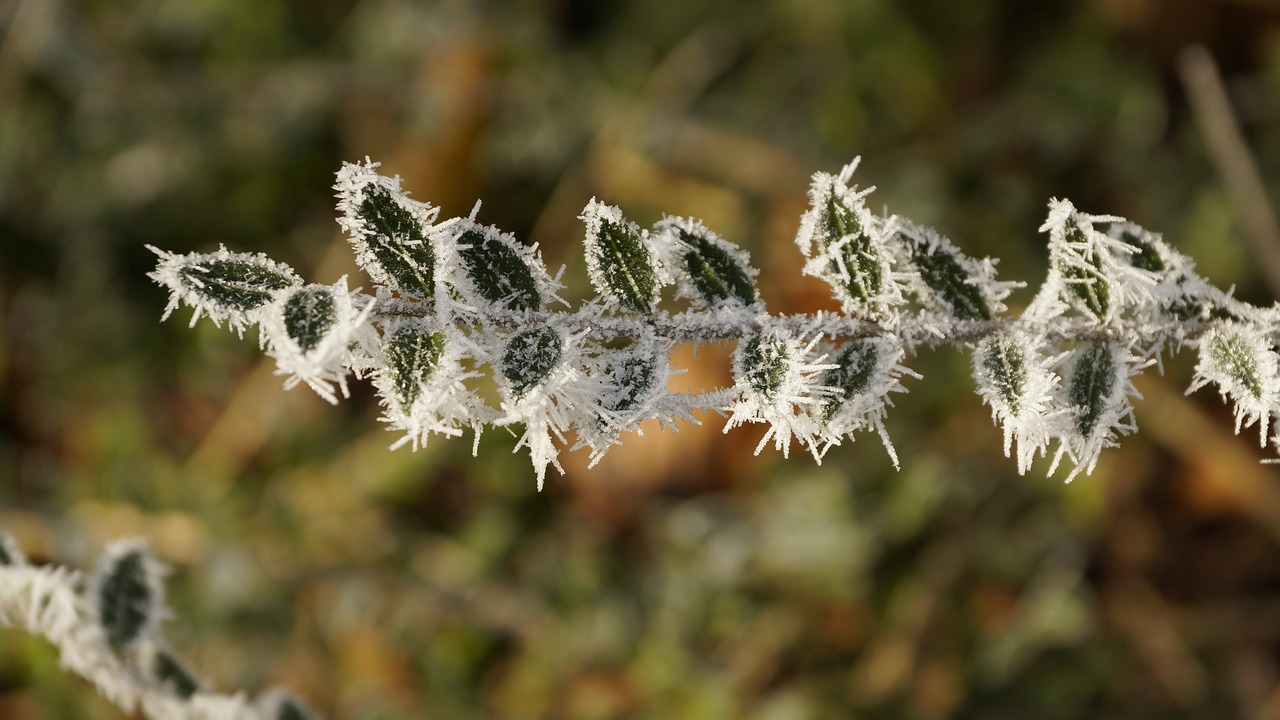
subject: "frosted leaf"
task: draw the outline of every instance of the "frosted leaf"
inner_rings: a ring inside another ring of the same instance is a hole
[[[787,456],[793,438],[810,449],[816,460],[820,460],[821,455],[813,440],[820,431],[819,425],[812,413],[804,412],[806,408],[822,401],[828,391],[818,380],[819,374],[833,366],[824,363],[826,357],[815,355],[816,338],[807,343],[790,335],[782,328],[767,328],[741,339],[733,354],[733,375],[737,397],[728,408],[730,415],[723,431],[749,423],[764,423],[770,426],[755,449],[757,455],[771,439],[775,448]]]
[[[160,566],[152,557],[145,543],[139,540],[126,540],[113,543],[106,548],[97,562],[88,582],[86,599],[99,628],[108,644],[118,653],[123,653],[146,641],[158,637],[160,625],[166,614]]]
[[[146,664],[149,668],[149,676],[159,685],[177,697],[184,699],[189,698],[201,689],[201,683],[189,669],[169,649],[156,646],[151,647],[150,657],[146,660]]]
[[[336,383],[344,398],[349,394],[345,380],[350,367],[366,365],[364,359],[376,345],[376,335],[367,321],[374,305],[372,299],[349,291],[345,276],[333,285],[309,285],[278,297],[261,323],[268,355],[277,361],[277,374],[288,376],[284,386],[288,389],[303,381],[329,403],[337,403],[333,387]]]
[[[647,233],[625,218],[618,207],[604,204],[593,198],[584,209],[580,219],[585,223],[585,253],[590,280],[593,286],[609,305],[640,313],[652,313],[656,307],[661,287],[669,280],[649,245]]]
[[[1014,331],[996,333],[982,340],[974,350],[972,369],[979,396],[991,407],[993,419],[1003,427],[1005,456],[1010,457],[1012,444],[1016,441],[1019,474],[1025,474],[1036,454],[1043,454],[1052,433],[1053,396],[1059,380],[1051,367],[1059,359],[1046,356],[1044,338],[1034,334]]]
[[[438,208],[410,199],[400,187],[400,177],[388,178],[374,172],[379,165],[366,160],[364,164],[343,163],[334,186],[338,196],[339,223],[347,233],[355,251],[357,261],[376,283],[416,297],[429,298],[435,296],[437,253],[432,242],[432,226],[439,212]]]
[[[748,253],[708,229],[698,220],[667,216],[655,226],[654,244],[660,251],[664,266],[670,267],[676,279],[679,297],[688,298],[695,307],[704,308],[753,307],[759,303],[759,295],[755,283],[759,272],[751,265]]]
[[[598,361],[597,376],[600,382],[599,415],[596,422],[583,424],[578,428],[579,442],[574,448],[591,447],[591,467],[600,461],[608,450],[619,443],[619,435],[625,431],[644,435],[639,425],[646,420],[658,420],[664,429],[676,430],[679,419],[698,425],[686,396],[674,394],[667,390],[669,378],[675,373],[670,364],[671,343],[646,332],[625,348],[606,352]]]
[[[564,356],[564,341],[559,332],[549,326],[522,331],[510,339],[503,352],[501,360],[501,371],[504,378],[508,383],[514,395],[519,396],[524,394],[530,389],[542,383],[562,361]]]
[[[495,375],[502,398],[502,416],[494,422],[498,425],[524,424],[524,431],[515,448],[528,447],[540,491],[544,483],[547,466],[552,465],[562,473],[555,441],[565,442],[564,433],[572,426],[593,423],[599,414],[600,382],[589,370],[592,363],[581,351],[582,334],[568,336],[553,326],[529,328],[505,339],[499,352]]]
[[[302,283],[290,266],[272,260],[263,254],[232,253],[221,246],[217,252],[207,254],[195,253],[181,255],[146,246],[160,258],[156,269],[147,276],[170,291],[170,295],[162,319],[166,319],[181,304],[185,303],[194,309],[191,327],[203,316],[208,316],[218,326],[225,321],[240,334],[246,326],[260,321],[263,312],[277,294]]]
[[[1164,242],[1160,235],[1128,222],[1116,222],[1109,227],[1108,235],[1133,250],[1126,259],[1134,266],[1151,273],[1156,279],[1156,285],[1146,306],[1140,308],[1148,311],[1140,316],[1144,319],[1157,320],[1170,315],[1184,321],[1206,321],[1215,309],[1228,309],[1240,304],[1226,293],[1214,287],[1195,272],[1195,264],[1192,259],[1178,252]]]
[[[926,306],[960,320],[989,320],[1006,309],[1003,302],[1014,288],[1020,287],[1022,283],[996,281],[996,261],[989,258],[978,260],[963,253],[951,241],[929,228],[919,225],[896,215],[887,224],[896,231],[897,246],[902,250],[904,263],[912,265],[917,271],[912,277],[915,293]]]
[[[1158,275],[1129,259],[1141,250],[1121,240],[1098,231],[1094,225],[1101,222],[1120,222],[1120,218],[1079,213],[1069,201],[1055,199],[1050,202],[1049,216],[1039,230],[1049,232],[1050,269],[1047,279],[1024,315],[1029,318],[1046,319],[1060,316],[1070,310],[1108,324],[1128,308],[1139,307],[1152,302]]]
[[[901,342],[888,336],[849,341],[839,348],[824,348],[831,366],[820,379],[828,394],[821,403],[811,406],[810,412],[819,428],[823,454],[847,437],[852,440],[854,432],[866,429],[875,429],[895,467],[899,467],[898,457],[883,423],[888,407],[892,406],[891,394],[908,392],[901,382],[902,375],[921,377],[901,364],[906,354]]]
[[[1242,426],[1259,424],[1260,443],[1265,445],[1271,413],[1277,409],[1280,396],[1280,362],[1268,336],[1255,328],[1228,322],[1216,324],[1198,340],[1199,358],[1194,379],[1188,390],[1188,394],[1210,383],[1216,384],[1224,401],[1229,399],[1235,403],[1235,433],[1239,433]]]
[[[474,312],[491,307],[517,311],[539,310],[555,297],[555,291],[561,286],[547,274],[536,246],[525,246],[512,236],[494,227],[481,225],[470,219],[456,218],[440,225],[441,249],[449,254],[444,265],[449,282],[453,287],[463,308]]]
[[[811,208],[802,216],[796,242],[807,259],[803,273],[825,280],[831,286],[846,312],[858,314],[883,314],[903,301],[900,280],[890,266],[892,253],[887,244],[887,233],[865,207],[864,197],[875,188],[859,191],[847,185],[860,160],[856,159],[835,176],[820,172],[814,174],[809,195]]]
[[[1081,470],[1090,475],[1103,449],[1116,446],[1119,438],[1137,430],[1130,397],[1142,398],[1132,383],[1132,378],[1154,361],[1144,361],[1132,354],[1126,345],[1119,343],[1095,343],[1078,348],[1066,355],[1063,364],[1065,375],[1057,393],[1056,404],[1065,411],[1056,416],[1055,433],[1060,444],[1048,473],[1053,474],[1064,455],[1070,458],[1074,466],[1066,479],[1069,483]]]
[[[489,419],[483,401],[467,388],[465,381],[480,374],[464,370],[462,362],[465,357],[477,354],[467,337],[450,325],[431,331],[420,322],[404,321],[385,330],[382,340],[382,362],[374,374],[374,383],[379,392],[383,407],[383,420],[404,433],[403,437],[392,445],[392,450],[409,442],[415,451],[425,445],[432,434],[460,436],[464,427],[471,427],[478,432],[480,424]]]

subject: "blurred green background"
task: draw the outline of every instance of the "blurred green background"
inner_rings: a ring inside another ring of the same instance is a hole
[[[1177,718],[1280,717],[1280,488],[1251,431],[1233,438],[1231,412],[1208,390],[1183,398],[1195,358],[1179,357],[1140,381],[1139,432],[1069,487],[1037,468],[1019,478],[973,388],[963,350],[925,352],[911,363],[922,375],[887,418],[904,467],[896,473],[873,435],[832,452],[820,468],[803,454],[751,456],[762,428],[719,433],[719,422],[631,439],[591,472],[576,454],[542,494],[508,433],[489,432],[473,460],[469,437],[391,453],[368,385],[335,409],[303,390],[284,392],[254,345],[181,312],[160,324],[165,294],[144,277],[155,259],[144,249],[265,251],[318,282],[359,273],[334,220],[331,180],[341,161],[371,157],[452,216],[484,199],[481,217],[540,245],[580,299],[587,289],[577,213],[594,194],[647,224],[665,213],[692,214],[752,252],[773,312],[824,308],[823,288],[803,279],[793,238],[810,174],[864,156],[857,182],[879,186],[870,202],[936,226],[970,253],[1002,257],[1002,277],[1029,282],[1012,303],[1025,304],[1044,275],[1044,237],[1037,234],[1049,197],[1068,197],[1087,212],[1121,214],[1165,235],[1213,281],[1261,304],[1273,299],[1239,230],[1239,203],[1225,190],[1177,69],[1185,46],[1210,48],[1265,184],[1280,188],[1280,9],[1266,0],[929,1],[413,2],[406,0],[0,0],[0,519],[35,559],[86,566],[111,538],[145,535],[171,567],[171,644],[219,690],[289,687],[327,718]],[[47,644],[0,631],[0,719],[120,718],[81,681],[62,674]],[[686,388],[725,381],[728,348],[680,354]]]

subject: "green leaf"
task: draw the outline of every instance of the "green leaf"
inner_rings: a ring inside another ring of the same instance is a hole
[[[864,341],[852,341],[845,344],[832,362],[837,366],[826,373],[823,379],[823,385],[834,388],[836,392],[823,406],[823,416],[828,421],[851,399],[868,390],[879,359],[879,352],[875,343]]]
[[[742,350],[740,365],[744,372],[743,379],[753,391],[766,400],[772,400],[776,398],[786,378],[792,359],[790,349],[783,338],[773,333],[759,333],[745,340]]]
[[[1076,359],[1072,370],[1068,398],[1074,412],[1076,430],[1082,436],[1088,439],[1094,432],[1111,399],[1116,377],[1117,367],[1111,348],[1105,344],[1097,344],[1083,350]]]
[[[420,395],[423,386],[428,383],[437,369],[445,347],[444,333],[429,331],[419,325],[406,324],[401,326],[387,339],[384,350],[388,368],[392,374],[394,393],[406,413]]]
[[[359,217],[364,223],[364,230],[358,241],[377,264],[379,268],[366,268],[376,280],[385,275],[398,291],[427,299],[434,295],[435,252],[418,219],[398,202],[388,189],[377,184],[370,184],[364,187],[364,196],[358,210]]]
[[[472,228],[462,232],[457,241],[458,249],[467,275],[482,298],[491,303],[513,310],[536,310],[541,306],[542,301],[532,269],[514,248],[505,243],[496,232]]]
[[[511,383],[516,397],[522,396],[530,389],[542,383],[560,363],[564,354],[563,340],[557,331],[549,327],[535,327],[519,333],[508,342],[501,359],[501,370],[505,378]]]
[[[715,308],[739,303],[744,306],[755,304],[757,294],[748,268],[728,251],[709,238],[678,227],[677,232],[687,248],[683,255],[684,267],[697,293],[707,306]]]
[[[845,343],[832,362],[836,366],[823,375],[822,385],[836,389],[836,395],[831,397],[823,406],[822,412],[824,417],[829,420],[848,402],[868,389],[879,359],[879,350],[873,342],[855,341]]]
[[[1095,316],[1102,317],[1107,313],[1111,302],[1109,281],[1104,270],[1101,252],[1093,243],[1089,243],[1085,230],[1073,219],[1067,223],[1065,231],[1065,240],[1073,245],[1071,252],[1082,253],[1080,257],[1087,263],[1088,267],[1063,262],[1059,262],[1059,267],[1067,284],[1068,291],[1077,296]],[[1084,250],[1080,249],[1080,245],[1084,245]]]
[[[616,353],[611,358],[606,370],[607,375],[615,382],[603,399],[602,405],[608,410],[616,412],[625,412],[633,409],[650,393],[657,378],[658,359],[654,348],[645,347],[637,350],[630,349]]]
[[[1021,412],[1022,401],[1028,379],[1026,360],[1023,346],[1013,337],[1007,334],[1000,333],[987,337],[982,343],[983,367],[993,387],[1010,414],[1016,416]]]
[[[135,548],[112,560],[105,570],[98,588],[96,600],[97,615],[110,645],[118,651],[125,649],[138,639],[146,628],[155,621],[155,616],[159,611],[157,593],[147,572],[145,550]]]
[[[1207,352],[1209,362],[1216,371],[1234,380],[1237,385],[1256,400],[1261,400],[1265,391],[1264,383],[1255,352],[1251,344],[1240,334],[1227,330],[1214,333],[1201,347],[1202,356]]]
[[[182,698],[189,698],[199,690],[199,683],[195,678],[177,659],[167,652],[158,650],[153,659],[153,673],[157,682],[169,688],[178,696]]]
[[[226,253],[217,255],[193,256],[179,267],[178,272],[184,287],[222,310],[243,312],[259,308],[271,300],[274,292],[286,289],[298,282],[297,276],[286,266],[259,255]]]
[[[884,288],[884,279],[879,250],[872,241],[854,209],[850,208],[833,186],[828,193],[821,219],[823,250],[827,250],[838,243],[843,243],[837,248],[838,256],[830,261],[830,272],[833,278],[839,278],[842,265],[848,278],[843,280],[842,289],[854,300],[865,303],[880,295]]]
[[[658,300],[658,276],[653,255],[642,239],[639,229],[632,223],[626,221],[616,209],[593,201],[584,212],[583,216],[587,223],[586,248],[592,283],[598,293],[612,298],[625,308],[640,313],[652,313]]]
[[[958,258],[941,245],[932,245],[908,233],[900,233],[898,237],[908,247],[913,264],[917,267],[923,281],[956,318],[967,320],[991,320],[991,311],[987,301]]]
[[[336,301],[330,289],[319,286],[310,286],[299,290],[292,294],[284,305],[283,314],[285,328],[290,338],[294,340],[302,351],[308,352],[316,348],[336,323]]]

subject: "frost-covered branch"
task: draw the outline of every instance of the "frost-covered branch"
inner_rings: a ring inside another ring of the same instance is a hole
[[[44,638],[57,648],[62,666],[91,682],[102,696],[128,714],[139,710],[151,720],[308,720],[314,716],[302,703],[279,691],[268,692],[253,702],[239,694],[225,695],[211,690],[174,654],[163,638],[161,623],[167,617],[161,581],[163,569],[140,540],[117,541],[107,548],[88,577],[62,567],[32,566],[9,536],[0,531],[0,626],[16,628]]]
[[[893,395],[906,392],[907,359],[923,348],[956,344],[972,351],[974,379],[1022,473],[1038,455],[1071,465],[1067,479],[1093,469],[1101,451],[1134,431],[1132,379],[1171,352],[1194,347],[1201,356],[1191,390],[1211,383],[1236,404],[1237,426],[1257,424],[1264,444],[1280,405],[1280,309],[1249,306],[1197,276],[1193,263],[1154,234],[1118,217],[1084,214],[1066,200],[1052,200],[1042,230],[1048,234],[1050,274],[1028,307],[1013,317],[1004,302],[1021,283],[997,279],[997,259],[971,257],[940,233],[899,216],[873,216],[865,202],[872,189],[851,185],[857,160],[837,174],[816,173],[795,241],[805,258],[804,273],[828,283],[841,311],[774,315],[763,306],[749,254],[693,218],[668,217],[646,230],[595,198],[583,209],[584,253],[596,297],[573,309],[560,296],[562,272],[548,273],[538,249],[471,217],[440,220],[439,209],[413,199],[368,160],[343,166],[336,179],[339,219],[374,286],[373,295],[349,289],[345,278],[333,285],[307,285],[290,268],[266,257],[227,251],[178,255],[162,251],[154,279],[171,291],[166,316],[182,303],[238,332],[257,325],[260,342],[290,386],[304,382],[331,403],[348,393],[348,377],[370,377],[383,398],[384,418],[415,450],[436,434],[454,436],[492,426],[523,426],[518,447],[528,447],[540,488],[548,466],[559,468],[559,448],[588,449],[593,463],[648,419],[672,429],[709,409],[727,417],[726,429],[754,423],[768,425],[757,451],[771,443],[785,454],[797,442],[820,463],[827,450],[862,430],[875,430],[897,464],[883,423]],[[674,346],[735,341],[732,386],[690,394],[669,391]],[[483,400],[475,381],[486,374],[498,385],[498,403]],[[678,306],[662,308],[665,294]]]

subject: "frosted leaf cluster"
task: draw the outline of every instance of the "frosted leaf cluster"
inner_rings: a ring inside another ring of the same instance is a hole
[[[583,250],[594,297],[575,309],[561,298],[563,268],[549,273],[537,248],[478,220],[479,204],[469,217],[441,219],[439,209],[408,197],[399,178],[385,177],[369,159],[341,167],[335,184],[339,221],[374,288],[371,294],[334,285],[305,284],[290,267],[266,257],[227,251],[181,255],[164,252],[152,277],[171,292],[165,316],[182,304],[241,333],[254,325],[288,385],[306,384],[331,403],[347,395],[349,378],[369,377],[379,392],[385,421],[399,436],[392,446],[424,447],[434,435],[474,434],[473,451],[486,427],[509,427],[528,451],[539,489],[564,448],[588,451],[592,465],[647,421],[672,431],[714,412],[726,418],[725,429],[764,425],[757,452],[770,445],[787,455],[795,443],[820,462],[830,449],[866,430],[878,435],[896,467],[899,459],[885,427],[893,396],[906,393],[910,358],[923,347],[954,344],[971,352],[973,379],[1021,473],[1043,456],[1051,473],[1066,462],[1068,480],[1094,469],[1103,451],[1134,431],[1135,378],[1170,353],[1192,346],[1201,356],[1190,390],[1213,383],[1236,407],[1237,426],[1257,425],[1265,443],[1280,399],[1280,363],[1275,350],[1276,310],[1245,305],[1196,274],[1194,264],[1154,234],[1118,217],[1081,213],[1068,200],[1050,200],[1047,214],[1048,276],[1024,311],[1011,315],[1007,299],[1023,283],[998,279],[996,259],[970,256],[938,231],[894,214],[873,215],[866,204],[873,189],[852,184],[858,159],[835,174],[815,173],[794,241],[805,258],[804,273],[825,281],[842,310],[804,315],[774,315],[764,306],[750,255],[694,218],[668,216],[646,229],[613,206],[592,198],[582,212]],[[731,386],[678,394],[668,388],[677,344],[734,343]]]
[[[151,720],[309,720],[315,716],[302,702],[279,690],[271,690],[254,701],[240,694],[224,694],[210,690],[170,648],[163,636],[161,624],[167,618],[162,581],[163,569],[141,540],[124,540],[109,544],[88,576],[62,567],[32,566],[7,533],[0,532],[0,627],[14,627],[48,640],[58,650],[61,666],[93,683],[101,695],[128,715],[137,711]]]

